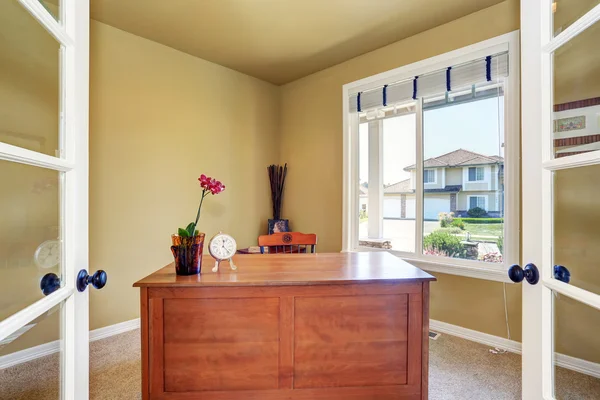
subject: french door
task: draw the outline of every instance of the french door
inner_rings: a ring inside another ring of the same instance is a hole
[[[0,369],[11,367],[43,354],[58,352],[60,361],[46,368],[42,387],[34,380],[6,382],[6,379],[20,379],[28,374],[5,374],[0,390],[2,398],[38,398],[87,399],[89,359],[88,291],[81,291],[89,280],[83,270],[88,268],[88,132],[89,0],[2,0],[0,4],[0,309]],[[105,274],[96,274],[96,285],[101,287],[105,282]]]
[[[522,239],[524,268],[511,267],[511,279],[523,282],[523,399],[600,398],[600,392],[589,393],[584,397],[573,397],[573,383],[560,366],[566,363],[593,379],[600,379],[600,337],[597,332],[600,325],[600,5],[598,0],[521,0],[522,122],[522,209],[523,231]],[[600,387],[596,381],[591,388]]]

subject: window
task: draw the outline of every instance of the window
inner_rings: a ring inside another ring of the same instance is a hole
[[[427,269],[455,274],[505,280],[505,267],[519,260],[518,209],[519,191],[519,107],[518,80],[511,77],[510,71],[518,71],[518,36],[516,32],[408,66],[346,85],[344,125],[348,136],[344,138],[344,210],[358,209],[360,213],[344,214],[344,250],[386,249]]]
[[[484,171],[485,171],[483,167],[469,167],[468,170],[468,182],[484,181]]]
[[[435,175],[436,174],[435,170],[424,170],[424,183],[435,183],[436,178]]]
[[[482,209],[487,210],[487,197],[485,196],[469,196],[469,209],[477,208],[481,208]]]

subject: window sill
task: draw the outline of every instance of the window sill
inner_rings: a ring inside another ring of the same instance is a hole
[[[513,283],[508,277],[506,270],[499,268],[487,267],[484,265],[480,266],[462,265],[451,263],[436,262],[428,259],[421,259],[414,255],[407,256],[407,253],[397,251],[365,247],[359,247],[351,251],[359,252],[374,251],[386,251],[398,257],[411,264],[428,272],[435,272],[454,275],[500,282]]]

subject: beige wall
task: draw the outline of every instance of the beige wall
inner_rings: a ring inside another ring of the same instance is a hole
[[[463,175],[462,168],[447,168],[446,171],[446,185],[462,185],[462,181]]]
[[[509,0],[497,5],[377,50],[283,86],[281,94],[281,162],[288,162],[291,167],[289,172],[284,215],[291,220],[295,230],[315,232],[319,235],[319,251],[339,251],[341,247],[342,218],[342,85],[362,78],[443,53],[512,31],[519,28],[519,1]],[[506,337],[502,284],[500,283],[441,274],[436,274],[438,281],[432,285],[431,318],[496,335]],[[508,285],[508,305],[513,339],[520,340],[521,307],[520,286]]]
[[[468,211],[470,208],[468,202],[469,196],[486,196],[488,205],[486,211],[498,211],[496,205],[496,192],[484,191],[460,191],[457,196],[457,210]]]
[[[233,235],[241,248],[256,243],[256,237],[265,231],[271,208],[266,166],[278,161],[279,88],[272,85],[97,22],[91,22],[90,129],[90,270],[103,269],[108,272],[108,285],[101,291],[91,290],[90,311],[90,328],[94,329],[139,317],[139,289],[131,288],[134,282],[172,261],[170,250],[170,235],[195,217],[200,193],[197,177],[203,172],[221,179],[227,187],[223,193],[205,200],[199,229],[210,235],[222,230]],[[57,313],[48,320],[0,351],[1,355],[55,339],[58,334]],[[16,210],[26,196],[31,196],[32,177],[24,182],[23,196],[3,200],[2,209]],[[38,278],[34,278],[34,293],[39,296]],[[14,201],[11,209],[3,201]],[[27,217],[32,221],[36,214]]]

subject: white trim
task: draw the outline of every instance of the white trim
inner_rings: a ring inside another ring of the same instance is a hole
[[[5,319],[0,321],[0,341],[3,340],[46,312],[70,297],[74,293],[74,289],[65,287],[63,287],[48,296],[43,298]]]
[[[549,279],[545,278],[542,281],[544,286],[551,290],[571,298],[577,301],[585,304],[598,310],[600,310],[600,295],[580,288],[574,285],[568,284],[552,278]]]
[[[73,169],[74,165],[66,160],[30,150],[16,146],[1,142],[0,143],[0,160],[4,160],[14,162],[65,172]]]
[[[0,357],[0,370],[56,353],[60,351],[60,347],[61,341],[57,340],[51,342],[36,346],[9,354]],[[89,341],[92,342],[110,337],[140,328],[140,318],[131,320],[90,331]]]
[[[40,24],[43,27],[61,44],[67,46],[73,46],[74,42],[60,23],[49,12],[38,0],[18,0],[21,4]],[[61,9],[61,13],[64,14]]]
[[[454,336],[495,348],[503,349],[512,353],[521,354],[522,346],[520,342],[481,332],[436,320],[430,320],[430,330]],[[600,364],[558,353],[556,353],[554,362],[557,366],[595,377],[600,379]]]
[[[552,159],[547,161],[542,164],[543,168],[551,171],[555,171],[565,169],[580,167],[590,166],[600,164],[600,151],[594,151],[570,156]]]
[[[600,4],[597,5],[555,37],[546,45],[544,46],[542,50],[547,53],[552,53],[591,26],[599,20],[600,20]]]

